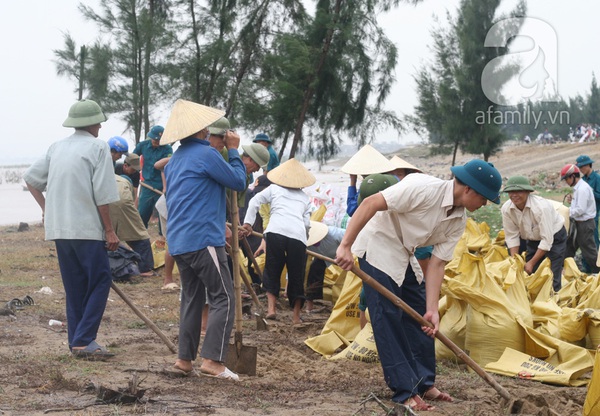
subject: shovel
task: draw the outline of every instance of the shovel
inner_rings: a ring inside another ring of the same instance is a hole
[[[355,265],[353,265],[351,271],[363,281],[389,300],[415,320],[422,326],[433,327],[433,324],[426,320],[417,312],[393,293]],[[509,393],[489,374],[451,340],[445,335],[438,331],[435,336],[453,352],[459,358],[472,369],[485,381],[496,390],[501,397],[509,401],[512,399]],[[307,250],[307,254],[331,263],[336,264],[335,260],[321,255],[317,253]]]
[[[238,263],[241,279],[243,280],[244,284],[249,292],[258,312],[254,313],[256,320],[257,326],[257,330],[268,330],[268,324],[265,318],[264,314],[264,310],[262,305],[251,284],[251,279],[247,273],[247,272],[241,263]],[[233,255],[231,249],[227,248],[227,251],[231,258]]]
[[[240,275],[239,250],[238,228],[239,220],[239,216],[237,200],[237,192],[233,191],[231,199],[232,235],[232,256],[234,284],[234,289],[236,305],[235,312],[235,325],[234,344],[229,346],[226,359],[226,366],[235,372],[252,376],[256,375],[257,355],[257,347],[243,345],[242,326],[241,276]]]

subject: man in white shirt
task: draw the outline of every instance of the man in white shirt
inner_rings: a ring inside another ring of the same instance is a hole
[[[573,257],[578,249],[581,249],[582,255],[589,267],[589,270],[583,270],[588,273],[598,273],[600,270],[596,264],[597,260],[597,250],[594,239],[595,228],[596,205],[592,188],[586,182],[581,179],[581,174],[579,168],[574,164],[568,164],[561,169],[561,179],[573,188],[573,193],[570,210],[570,217],[571,219],[566,251],[566,257]]]
[[[563,218],[556,210],[550,201],[533,194],[534,189],[527,178],[522,176],[514,176],[509,179],[503,191],[508,193],[510,199],[501,207],[505,239],[510,255],[519,254],[521,239],[526,241],[526,263],[524,267],[525,271],[530,274],[536,271],[543,259],[549,258],[553,275],[553,286],[555,291],[559,291],[561,287],[561,279],[566,249],[567,235]]]
[[[490,164],[482,160],[475,159],[462,166],[451,167],[456,179],[447,181],[418,173],[412,173],[396,184],[363,200],[355,213],[336,254],[336,263],[345,270],[350,270],[354,263],[353,253],[358,256],[361,269],[399,297],[435,326],[422,327],[369,285],[365,285],[365,292],[375,339],[386,382],[393,392],[392,400],[406,405],[417,411],[434,409],[423,399],[452,401],[451,397],[435,388],[435,355],[433,338],[439,327],[438,304],[446,263],[452,259],[454,249],[464,232],[467,210],[472,212],[485,205],[488,200],[499,204],[499,192],[502,182],[500,173]],[[427,284],[422,286],[423,275],[414,255],[416,248],[430,245],[434,246],[425,277]],[[421,330],[431,337],[423,337]]]

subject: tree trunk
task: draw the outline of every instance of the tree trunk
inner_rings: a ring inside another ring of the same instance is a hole
[[[198,24],[196,20],[195,9],[195,0],[190,0],[190,12],[192,23],[192,34],[194,41],[195,50],[194,65],[194,85],[192,91],[192,101],[199,103],[200,101],[200,70],[201,54],[201,50],[198,38],[199,35]]]
[[[78,96],[78,100],[82,100],[83,98],[84,85],[85,75],[85,62],[87,58],[87,51],[85,46],[82,46],[80,49],[79,59],[80,57],[79,66],[79,77]]]
[[[306,89],[304,93],[302,105],[301,109],[295,129],[291,148],[289,158],[293,158],[302,139],[302,131],[306,116],[315,88],[313,84],[318,77],[322,69],[333,39],[334,29],[339,18],[342,0],[336,0],[333,17],[331,23],[331,27],[327,30],[327,34],[324,40],[320,58],[313,74],[308,80]]]
[[[290,132],[288,129],[285,134],[283,139],[278,156],[278,157],[281,162],[283,155],[284,151],[287,145],[287,143],[289,136]]]
[[[460,142],[457,140],[456,142],[455,140],[454,146],[452,158],[451,166],[455,166],[457,154]]]

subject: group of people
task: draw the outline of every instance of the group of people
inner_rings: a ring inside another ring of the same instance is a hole
[[[159,177],[142,169],[142,176],[151,188],[141,189],[138,205],[153,206],[154,195],[144,195],[144,189],[162,190],[165,195],[165,232],[170,254],[179,268],[181,287],[180,325],[178,357],[168,373],[183,376],[191,374],[198,354],[204,310],[208,305],[208,320],[200,353],[200,373],[232,381],[240,378],[224,364],[233,324],[235,304],[227,247],[232,234],[227,225],[227,189],[244,194],[251,180],[250,174],[262,168],[266,173],[267,186],[242,201],[246,210],[239,230],[240,238],[249,237],[256,226],[257,214],[266,206],[267,213],[261,222],[266,242],[266,264],[261,286],[267,292],[268,316],[275,320],[283,267],[287,267],[287,297],[293,312],[293,323],[301,323],[300,311],[307,299],[304,287],[306,248],[314,243],[310,241],[311,228],[309,198],[301,189],[313,184],[316,178],[295,158],[276,166],[269,136],[261,134],[239,154],[240,139],[219,110],[188,101],[177,100],[165,128],[152,128],[148,140],[137,145],[134,153],[159,172]],[[499,204],[503,178],[493,164],[477,159],[452,168],[453,180],[436,179],[398,157],[389,160],[368,146],[344,167],[352,180],[348,192],[348,214],[353,217],[345,231],[328,230],[320,235],[324,250],[334,252],[337,265],[351,271],[357,257],[360,268],[422,315],[432,325],[421,327],[375,289],[364,286],[364,304],[368,308],[385,380],[393,393],[392,400],[418,411],[434,409],[429,400],[453,401],[452,397],[435,387],[435,356],[433,339],[439,328],[438,305],[445,267],[465,229],[467,215],[490,202]],[[65,291],[69,347],[75,357],[104,358],[113,354],[95,341],[112,281],[106,250],[116,250],[120,242],[109,208],[125,197],[134,201],[133,180],[116,180],[110,149],[125,154],[124,147],[97,139],[105,115],[97,103],[85,99],[74,104],[62,126],[76,128],[72,135],[53,144],[42,159],[35,162],[25,173],[26,184],[43,211],[47,239],[55,241]],[[590,158],[584,155],[561,170],[561,177],[573,190],[570,212],[571,223],[567,234],[564,220],[546,200],[534,194],[526,177],[511,177],[504,188],[510,198],[502,207],[507,247],[512,256],[526,251],[525,271],[532,274],[545,256],[551,260],[555,290],[559,290],[562,260],[579,247],[590,270],[596,272],[599,181]],[[129,154],[121,169],[140,171],[139,158]],[[145,158],[144,149],[166,147],[167,152]],[[323,268],[321,264],[312,281],[318,284]],[[178,149],[173,153],[170,144],[180,141]],[[358,175],[364,178],[357,190]]]

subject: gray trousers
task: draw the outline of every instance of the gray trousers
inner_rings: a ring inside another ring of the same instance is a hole
[[[589,266],[591,273],[598,273],[600,270],[596,265],[597,257],[598,254],[594,238],[594,234],[596,230],[595,220],[593,218],[585,221],[576,221],[571,219],[569,233],[566,250],[566,257],[573,257],[575,254],[578,248],[581,249],[582,255]]]
[[[195,361],[197,355],[200,338],[202,311],[208,296],[209,314],[205,337],[200,355],[201,357],[220,362],[225,361],[230,335],[234,324],[235,302],[232,278],[227,263],[227,257],[224,247],[208,247],[199,251],[173,256],[179,269],[182,288],[180,312],[179,349],[178,359]]]

